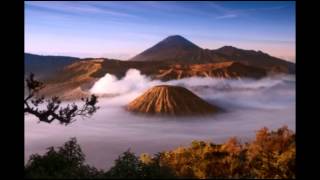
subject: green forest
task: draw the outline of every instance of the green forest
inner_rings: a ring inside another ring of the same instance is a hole
[[[295,133],[291,130],[284,126],[284,127],[271,131],[266,128],[258,130],[254,139],[250,142],[242,143],[235,137],[231,138],[223,144],[216,144],[212,142],[198,141],[194,141],[188,146],[166,151],[151,155],[147,154],[137,155],[129,150],[119,155],[110,169],[102,170],[86,164],[85,155],[77,142],[76,138],[72,138],[59,148],[49,147],[44,155],[35,154],[31,155],[25,166],[25,178],[39,178],[54,179],[59,178],[82,179],[132,178],[175,178],[179,179],[184,178],[200,179],[221,178],[275,178],[279,179],[295,178],[295,169],[296,165],[295,161],[296,153]]]

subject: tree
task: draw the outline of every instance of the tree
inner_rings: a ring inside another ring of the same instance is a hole
[[[115,160],[115,164],[105,175],[106,178],[135,178],[150,179],[154,178],[158,179],[160,178],[165,179],[170,178],[175,178],[174,172],[168,167],[163,165],[161,165],[160,160],[162,153],[155,154],[154,158],[150,156],[146,154],[145,154],[139,157],[138,157],[133,153],[129,150],[127,150]]]
[[[140,160],[143,164],[142,168],[143,176],[144,178],[151,179],[173,179],[177,178],[173,170],[169,167],[164,164],[161,163],[161,157],[165,154],[163,153],[157,153],[152,157],[148,154],[144,154],[140,155]]]
[[[42,97],[37,96],[39,91],[45,87],[43,83],[38,81],[34,79],[34,75],[32,72],[26,80],[28,93],[24,101],[24,112],[31,114],[37,117],[40,121],[50,123],[56,120],[62,124],[67,125],[75,121],[77,116],[84,117],[88,117],[95,113],[99,107],[96,106],[97,102],[97,96],[92,95],[88,98],[84,98],[80,99],[85,103],[80,108],[74,103],[70,105],[69,103],[66,107],[61,107],[61,100],[56,96],[49,99],[45,99],[43,95]],[[38,109],[42,104],[47,108],[43,110]]]
[[[202,179],[215,178],[266,178],[271,179],[278,178],[282,178],[286,179],[295,178],[295,157],[296,153],[295,134],[285,126],[275,131],[270,132],[267,128],[263,128],[257,132],[256,137],[252,142],[248,143],[242,144],[235,138],[229,139],[226,143],[220,144],[214,144],[209,142],[195,141],[188,147],[181,147],[171,151],[167,151],[162,155],[158,164],[165,165],[171,169],[178,177],[189,178],[198,178]],[[143,159],[149,163],[151,158],[144,155]]]
[[[291,178],[295,178],[295,159],[296,151],[295,136],[294,132],[288,129],[285,125],[284,127],[280,128],[275,131],[270,131],[266,128],[259,130],[256,135],[256,139],[252,143],[248,145],[248,162],[252,172],[253,176],[257,177],[266,178],[284,178],[286,179]]]
[[[56,178],[70,178],[74,179],[85,178],[96,178],[100,177],[103,173],[95,168],[88,165],[84,164],[85,160],[85,156],[82,151],[80,146],[75,138],[71,138],[70,140],[66,142],[63,146],[58,148],[58,151],[53,147],[49,147],[47,152],[43,155],[35,154],[31,155],[30,158],[25,167],[25,176],[28,178],[43,178],[47,179]]]
[[[229,178],[237,179],[241,178],[251,179],[255,178],[282,179],[290,179],[295,178],[295,158],[296,154],[295,145],[295,134],[285,126],[275,131],[269,131],[266,127],[257,132],[255,140],[249,143],[241,144],[236,138],[232,138],[224,144],[214,144],[209,142],[199,141],[193,141],[190,147],[181,147],[171,151],[165,151],[154,155],[142,154],[139,158],[129,150],[120,155],[115,161],[114,166],[108,171],[100,171],[93,167],[84,164],[85,160],[85,156],[82,151],[75,138],[73,138],[57,150],[51,146],[43,156],[36,154],[31,156],[25,167],[26,178],[70,178],[74,179],[85,178],[139,178],[143,179],[178,178],[206,179],[213,178]]]
[[[135,156],[135,154],[130,151],[130,149],[126,151],[115,160],[115,164],[106,174],[107,177],[122,178],[141,178],[142,176],[142,167],[143,165],[139,158]]]

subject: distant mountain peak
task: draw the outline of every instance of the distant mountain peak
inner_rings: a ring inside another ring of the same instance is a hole
[[[137,61],[154,60],[158,60],[171,59],[171,57],[183,57],[187,54],[189,54],[193,52],[201,50],[201,48],[185,38],[179,35],[171,35],[161,41],[152,47],[144,51],[131,59],[132,60]]]
[[[180,35],[173,35],[169,36],[162,41],[181,41],[182,42],[184,41],[191,42],[182,36]]]
[[[270,56],[270,55],[260,50],[256,51],[257,50],[246,50],[238,48],[231,46],[224,46],[222,47],[215,50],[215,51],[225,54],[229,54],[229,55],[234,53],[236,52],[240,53],[239,52],[248,54],[249,53],[253,55],[253,54],[255,55]]]
[[[224,46],[218,49],[221,49],[219,50],[226,49],[239,49],[235,47],[228,45],[230,46]]]
[[[185,39],[183,36],[179,35],[171,35],[166,38],[167,39]]]
[[[168,37],[161,41],[157,44],[154,46],[167,46],[173,48],[171,47],[180,48],[193,48],[198,49],[199,47],[193,43],[182,36],[178,35],[171,35],[173,36],[168,36]]]
[[[167,37],[155,45],[132,58],[129,60],[136,61],[163,61],[171,63],[184,63],[188,64],[193,63],[208,63],[228,61],[235,61],[261,68],[268,69],[272,68],[275,66],[280,66],[285,68],[290,72],[295,73],[295,66],[291,63],[282,59],[277,58],[270,56],[270,55],[259,50],[249,50],[237,48],[233,46],[228,45],[217,49],[212,50],[208,49],[203,49],[193,43],[187,39],[180,35],[172,35]]]

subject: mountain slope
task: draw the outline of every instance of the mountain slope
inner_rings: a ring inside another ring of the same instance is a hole
[[[92,60],[85,60],[79,61],[67,66],[61,70],[53,77],[46,79],[46,84],[45,88],[40,91],[40,95],[41,94],[48,96],[60,96],[63,100],[78,99],[85,97],[89,95],[88,90],[94,83],[98,79],[90,76],[95,72],[101,68],[102,60],[96,59]]]
[[[226,59],[231,59],[229,60],[240,62],[245,64],[262,68],[275,72],[280,72],[294,74],[295,72],[295,64],[275,57],[273,57],[268,54],[261,51],[247,50],[245,50],[230,46],[225,46],[215,50],[211,50],[211,53],[216,54],[216,55]]]
[[[77,61],[79,59],[75,57],[59,56],[46,56],[38,55],[27,53],[25,53],[24,56],[25,71],[25,75],[27,75],[31,72],[35,73],[38,79],[39,78],[45,78],[52,75],[52,74],[66,66],[71,64]]]
[[[152,47],[146,50],[134,57],[129,60],[136,61],[160,61],[164,60],[171,61],[179,59],[185,59],[185,61],[191,60],[196,57],[193,57],[201,52],[201,48],[189,41],[183,37],[178,35],[173,35],[175,36],[170,36],[163,40],[158,43]]]
[[[295,64],[269,55],[261,51],[245,50],[237,48],[230,46],[225,46],[221,48],[215,50],[203,49],[194,44],[181,36],[176,35],[174,36],[170,36],[160,42],[154,46],[144,51],[131,59],[131,61],[166,61],[172,63],[183,63],[187,64],[204,63],[209,63],[231,61],[235,61],[243,63],[247,65],[253,66],[275,72],[288,73],[295,74]]]
[[[203,77],[226,78],[232,78],[236,79],[247,78],[260,78],[264,77],[269,73],[264,69],[255,67],[232,61],[201,64],[193,64],[177,63],[173,64],[166,61],[125,61],[105,59],[91,59],[89,60],[81,60],[65,67],[53,77],[46,80],[47,87],[43,90],[44,94],[52,96],[53,95],[70,94],[69,91],[77,92],[77,94],[83,94],[76,88],[81,87],[80,90],[91,88],[95,81],[102,77],[107,73],[114,75],[119,79],[123,78],[129,69],[138,69],[142,74],[147,76],[151,79],[155,79],[165,81],[180,79],[190,77]]]
[[[65,94],[71,91],[75,92],[80,95],[84,94],[82,90],[90,88],[95,81],[103,76],[107,73],[115,75],[119,79],[125,75],[127,70],[134,68],[139,70],[142,74],[146,75],[152,79],[157,79],[165,81],[197,76],[200,77],[230,78],[240,79],[244,77],[249,78],[261,78],[273,73],[295,73],[295,64],[269,55],[260,51],[246,50],[241,49],[230,46],[225,46],[216,50],[202,49],[191,42],[180,36],[170,36],[137,56],[129,61],[124,61],[100,58],[96,59],[90,58],[78,60],[77,58],[69,57],[41,56],[25,54],[26,73],[31,71],[36,73],[38,80],[41,73],[54,75],[49,78],[45,78],[45,82],[49,86],[44,90],[45,94],[56,95]]]
[[[178,64],[172,65],[165,69],[161,69],[157,75],[155,75],[155,79],[168,80],[179,79],[196,76],[201,77],[229,78],[239,79],[244,78],[261,78],[266,76],[268,72],[264,69],[250,66],[237,62],[231,61],[226,62],[211,63],[203,64],[196,64],[186,65]]]
[[[147,61],[130,61],[108,60],[104,60],[101,64],[101,68],[92,74],[92,77],[96,77],[98,78],[103,76],[107,73],[115,75],[119,79],[125,75],[126,71],[133,68],[139,70],[142,74],[146,75],[152,79],[157,79],[165,81],[178,79],[195,76],[202,77],[230,78],[242,78],[246,77],[251,78],[261,78],[267,75],[268,71],[262,68],[259,68],[232,61],[220,62],[201,64],[169,63],[166,61],[153,61],[155,62]]]
[[[219,111],[219,108],[206,102],[194,94],[190,91],[180,86],[176,86],[160,85],[161,86],[156,86],[148,90],[140,96],[127,105],[127,110],[134,112],[149,114],[174,115],[193,115],[213,113]]]

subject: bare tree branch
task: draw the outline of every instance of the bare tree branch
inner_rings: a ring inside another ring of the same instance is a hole
[[[66,107],[61,107],[61,100],[57,97],[53,97],[46,100],[44,96],[38,97],[35,96],[41,89],[45,87],[43,83],[38,81],[34,79],[34,74],[31,73],[28,79],[26,79],[28,91],[28,94],[24,100],[24,112],[31,114],[37,117],[40,121],[50,123],[56,120],[62,124],[67,125],[75,121],[75,117],[79,116],[83,118],[90,117],[99,107],[96,106],[97,102],[97,96],[92,95],[88,98],[83,98],[81,99],[84,103],[80,108],[74,103],[70,105],[69,103]],[[46,104],[46,110],[39,110],[38,106]]]

